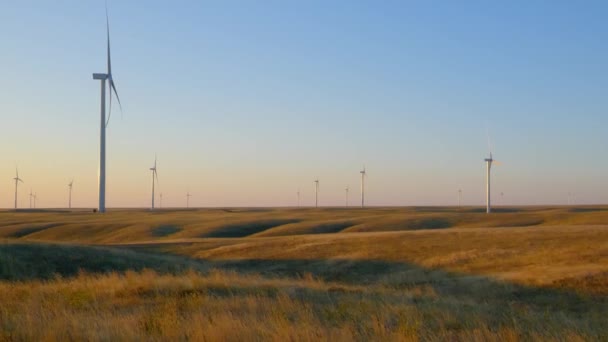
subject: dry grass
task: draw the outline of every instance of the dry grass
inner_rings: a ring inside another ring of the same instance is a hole
[[[112,341],[117,340],[222,340],[234,341],[255,340],[301,340],[305,341],[330,340],[342,341],[363,340],[479,340],[514,341],[519,339],[572,340],[604,339],[608,337],[601,326],[607,312],[605,306],[590,306],[582,318],[565,304],[553,305],[529,298],[527,302],[514,299],[515,294],[526,294],[526,290],[500,286],[482,302],[472,290],[452,297],[440,293],[430,284],[397,289],[379,285],[365,287],[323,282],[309,276],[297,279],[273,279],[220,272],[213,272],[207,275],[190,272],[179,276],[158,274],[151,271],[137,273],[94,275],[81,274],[75,278],[23,283],[0,283],[0,292],[3,304],[0,310],[0,339],[61,341],[76,340]],[[473,280],[468,280],[468,284],[452,284],[452,286],[483,286],[479,289],[492,290]],[[508,298],[497,297],[507,292],[511,294]]]
[[[607,340],[608,303],[608,207],[558,208],[510,208],[489,216],[474,208],[459,209],[451,208],[291,209],[160,211],[156,212],[119,210],[101,216],[83,212],[0,212],[0,236],[5,238],[0,251],[0,325],[0,340],[432,340]]]
[[[87,211],[38,211],[0,212],[0,237],[42,241],[53,241],[102,244],[216,237],[258,237],[329,233],[401,231],[432,229],[545,226],[603,225],[608,223],[608,207],[499,208],[497,214],[487,215],[479,208],[414,208],[331,209],[213,209],[191,210],[159,210],[152,212],[145,210],[115,210],[103,215],[97,215]]]

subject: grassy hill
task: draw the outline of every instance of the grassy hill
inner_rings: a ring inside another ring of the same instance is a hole
[[[575,225],[602,225],[608,223],[608,207],[560,207],[498,208],[493,215],[486,215],[481,208],[441,208],[413,207],[409,208],[361,208],[287,209],[212,209],[190,210],[115,210],[103,215],[80,211],[40,211],[0,212],[0,238],[19,239],[34,241],[53,241],[100,244],[179,239],[191,239],[217,237],[239,238],[334,233],[371,232],[458,228],[517,227]]]
[[[478,208],[418,208],[322,209],[226,209],[146,211],[142,210],[118,210],[102,215],[79,211],[0,212],[0,340],[324,340],[539,340],[608,340],[605,325],[608,307],[608,207],[507,208],[488,216]]]

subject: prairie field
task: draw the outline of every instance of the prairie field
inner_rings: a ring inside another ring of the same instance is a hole
[[[541,340],[564,341],[608,340],[608,206],[503,207],[488,215],[478,207],[336,208],[241,208],[174,210],[112,210],[102,215],[83,210],[44,210],[0,211],[0,340],[91,341],[151,340],[234,341],[260,340],[405,341],[415,340],[498,341]]]

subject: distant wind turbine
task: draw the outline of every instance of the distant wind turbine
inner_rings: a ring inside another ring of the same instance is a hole
[[[492,156],[492,153],[490,151],[490,157],[485,159],[486,167],[486,174],[487,172],[486,179],[486,212],[489,213],[491,212],[491,183],[490,179],[491,173],[491,167],[494,160]]]
[[[365,189],[365,184],[366,170],[365,166],[364,166],[362,171],[360,171],[361,175],[361,205],[362,209],[364,207]]]
[[[189,208],[189,198],[193,196],[191,195],[188,191],[186,196],[187,198],[187,206],[185,207]]]
[[[489,213],[491,212],[491,168],[493,163],[499,164],[499,162],[494,160],[493,157],[489,140],[489,136],[488,138],[489,154],[489,158],[484,159],[484,160],[486,164],[486,212]]]
[[[98,211],[103,214],[106,210],[105,204],[106,172],[106,130],[111,116],[112,102],[112,92],[114,92],[122,113],[122,108],[119,96],[117,92],[113,78],[111,67],[110,38],[108,10],[106,5],[107,56],[107,73],[93,73],[93,79],[101,81],[101,107],[100,130],[100,152],[99,175],[99,204]],[[106,112],[105,108],[106,104],[106,81],[108,85],[109,98],[109,106],[108,117],[106,121]]]
[[[159,205],[160,203],[159,207],[162,208],[162,203],[163,195],[164,194],[160,193],[160,201]]]
[[[318,178],[314,181],[315,185],[315,207],[318,207],[318,200],[319,186],[319,182]]]
[[[300,207],[300,190],[298,187],[297,194],[297,207]]]
[[[348,185],[345,189],[345,194],[346,198],[345,199],[346,201],[345,204],[347,208],[349,204],[349,187]]]
[[[29,199],[29,208],[32,209],[32,203],[33,195],[32,190],[30,190]]]
[[[20,177],[19,179],[18,169],[16,167],[16,177],[14,178],[15,182],[15,192],[14,205],[16,210],[18,206],[18,186],[19,182],[23,183],[23,181]]]
[[[72,200],[72,191],[74,179],[72,177],[72,179],[68,185],[69,189],[69,197],[68,208],[71,209],[72,205],[71,206]]]
[[[157,166],[157,159],[155,155],[155,160],[154,165],[151,169],[150,167],[150,171],[152,171],[152,192],[151,209],[154,210],[155,206],[155,183],[159,182],[158,181]]]
[[[462,191],[462,189],[459,189],[458,192],[458,207],[461,207]]]

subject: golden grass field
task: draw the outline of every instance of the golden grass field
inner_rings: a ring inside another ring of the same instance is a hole
[[[144,340],[242,341],[247,340],[345,340],[480,340],[510,341],[525,340],[608,340],[608,206],[587,207],[541,207],[501,208],[489,216],[479,208],[419,207],[402,208],[242,209],[160,210],[114,210],[102,215],[83,211],[0,211],[0,340],[91,340],[95,341]]]

